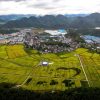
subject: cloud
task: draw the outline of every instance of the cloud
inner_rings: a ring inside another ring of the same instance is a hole
[[[28,5],[28,7],[33,7],[40,8],[44,8],[48,5],[45,3],[38,3],[34,4]]]
[[[53,9],[60,8],[65,5],[58,5],[58,4],[61,0],[47,0],[49,1],[43,0],[38,0],[33,3],[27,5],[27,6],[32,8],[43,9],[47,10],[48,9]],[[56,1],[60,1],[58,2]]]
[[[0,14],[13,14],[11,13],[16,14],[16,13],[19,14],[40,14],[38,15],[43,14],[41,15],[48,14],[64,14],[69,13],[67,14],[72,13],[85,13],[100,12],[100,0],[0,0]]]
[[[15,2],[26,1],[24,0],[0,0],[1,1],[7,1],[5,2],[10,1],[15,1]]]

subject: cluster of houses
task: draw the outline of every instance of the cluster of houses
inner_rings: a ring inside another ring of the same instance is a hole
[[[22,29],[24,30],[20,30],[19,32],[17,32],[9,34],[0,34],[0,44],[20,44],[24,42],[24,38],[26,33],[27,32],[31,31],[27,29]]]
[[[96,52],[100,53],[100,37],[92,36],[88,35],[84,35],[80,37],[84,39],[86,43],[84,43],[84,47],[88,48],[92,51],[96,51]]]
[[[25,41],[24,42],[26,47],[31,47],[31,48],[39,50],[40,52],[49,53],[56,53],[65,51],[69,51],[69,52],[77,48],[78,48],[77,43],[73,43],[72,39],[70,38],[66,38],[65,35],[66,34],[68,33],[64,30],[33,30],[35,31],[29,32],[27,33],[25,37]]]
[[[32,28],[28,29],[22,29],[18,32],[10,34],[0,34],[0,44],[22,44],[24,43],[26,47],[36,49],[43,53],[43,52],[46,53],[55,53],[67,51],[69,52],[74,50],[80,47],[83,47],[88,48],[95,51],[100,52],[100,37],[88,36],[80,36],[86,41],[83,43],[78,43],[74,41],[73,40],[71,37],[66,37],[67,31],[65,30],[59,29],[61,30],[48,30],[33,28],[35,29]]]

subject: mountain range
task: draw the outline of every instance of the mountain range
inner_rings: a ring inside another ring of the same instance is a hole
[[[25,17],[28,18],[34,15],[30,14],[26,14],[28,15],[20,14],[11,14],[9,15],[0,15],[0,24],[4,24],[8,22],[8,21],[17,20],[18,20]]]
[[[3,20],[7,21],[16,20],[20,19],[24,17],[28,18],[34,15],[30,14],[25,14],[27,15],[21,14],[11,14],[9,15],[0,15],[0,19]]]
[[[44,28],[65,28],[63,29],[70,28],[91,28],[100,27],[100,13],[91,13],[93,14],[79,16],[75,16],[71,15],[73,16],[61,15],[50,15],[40,16],[36,17],[38,16],[25,17],[15,20],[11,20],[9,21],[5,24],[0,27],[5,28],[22,28],[29,27]]]
[[[6,23],[6,21],[2,19],[0,19],[0,23],[1,25]]]

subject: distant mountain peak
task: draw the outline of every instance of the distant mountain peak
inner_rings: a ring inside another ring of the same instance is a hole
[[[8,22],[4,25],[1,27],[10,28],[16,28],[25,27],[29,27],[44,28],[67,28],[65,29],[70,28],[89,28],[100,27],[100,13],[93,13],[89,15],[80,15],[82,16],[71,14],[73,15],[69,15],[72,17],[70,17],[66,15],[67,16],[63,15],[59,15],[61,14],[54,16],[56,15],[48,15],[36,17],[37,16],[31,16],[28,18],[26,17],[25,19],[25,17],[14,21],[10,21]]]

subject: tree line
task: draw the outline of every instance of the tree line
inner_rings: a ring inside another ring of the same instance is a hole
[[[22,88],[10,88],[12,87],[16,84],[4,83],[0,83],[0,100],[100,100],[100,88],[82,88],[84,87],[79,88],[75,88],[64,91],[60,91],[50,92],[52,91],[44,92],[45,91],[40,92],[36,91],[38,92],[35,91],[35,92],[31,90],[26,90]]]

